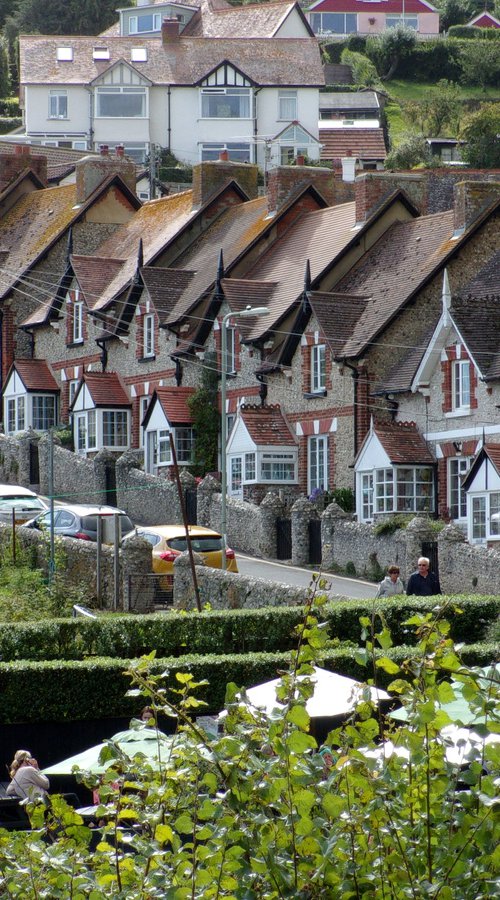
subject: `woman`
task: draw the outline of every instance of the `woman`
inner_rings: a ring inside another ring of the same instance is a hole
[[[33,800],[47,795],[50,784],[48,778],[40,772],[37,760],[32,757],[30,751],[24,750],[18,750],[15,754],[10,770],[11,781],[7,788],[7,795],[23,799]]]
[[[387,575],[380,584],[376,597],[379,598],[404,594],[404,586],[399,576],[401,571],[397,565],[390,565],[387,570]]]

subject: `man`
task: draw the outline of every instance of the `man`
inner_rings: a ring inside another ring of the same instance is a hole
[[[439,581],[438,576],[429,571],[430,561],[427,557],[419,557],[417,565],[417,571],[412,574],[409,578],[406,591],[407,595],[426,596],[430,596],[442,593]]]

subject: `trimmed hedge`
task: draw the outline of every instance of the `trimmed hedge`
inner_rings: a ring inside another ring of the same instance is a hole
[[[482,28],[474,26],[460,25],[454,25],[449,28],[448,33],[448,38],[471,39],[496,40],[500,39],[500,29],[490,27]]]
[[[302,621],[302,607],[274,607],[254,610],[215,610],[199,614],[175,612],[132,616],[112,616],[93,619],[57,619],[26,623],[2,623],[0,631],[0,660],[4,662],[19,660],[81,660],[91,657],[135,658],[155,650],[158,656],[179,657],[188,654],[243,654],[262,651],[279,652],[289,651],[295,644],[293,629]],[[330,637],[343,641],[357,641],[360,634],[359,618],[377,612],[383,613],[392,634],[394,645],[412,643],[413,633],[402,624],[414,611],[429,612],[436,608],[436,598],[403,597],[372,601],[335,601],[324,607],[322,614],[328,622]],[[500,597],[451,597],[459,612],[454,612],[452,606],[445,612],[451,626],[451,635],[456,642],[473,643],[482,641],[500,614]]]
[[[0,663],[0,721],[4,723],[71,720],[136,715],[138,699],[124,696],[131,682],[124,674],[129,662],[125,659],[94,659],[85,661],[61,662],[57,661]],[[181,659],[175,658],[157,659],[151,667],[156,674],[168,673],[166,684],[174,686],[176,671],[190,672],[197,681],[207,680],[208,684],[196,694],[207,703],[206,713],[216,713],[223,707],[227,682],[231,682],[248,687],[275,677],[280,670],[286,669],[290,658],[289,654],[260,654],[216,656],[186,656]],[[329,650],[322,655],[322,666],[336,672],[363,681],[373,673],[356,662],[354,649]],[[497,658],[498,647],[493,644],[476,644],[463,648],[461,655],[465,665],[488,666]],[[407,646],[399,646],[383,654],[399,663],[415,654],[415,649]],[[394,677],[380,671],[379,684],[384,688]]]

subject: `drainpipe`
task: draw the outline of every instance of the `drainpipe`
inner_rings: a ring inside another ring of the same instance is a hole
[[[354,456],[356,456],[358,451],[358,424],[357,420],[358,408],[358,394],[359,376],[360,374],[356,366],[355,366],[344,359],[341,364],[351,370],[353,381],[353,407],[354,429]]]
[[[254,143],[253,162],[256,163],[257,161],[257,139],[258,135],[257,114],[257,95],[262,89],[258,88],[253,91],[253,129]]]
[[[108,358],[108,352],[105,341],[96,340],[96,345],[100,348],[101,352],[101,360],[102,370],[104,374],[107,368]]]
[[[94,129],[93,125],[94,117],[94,97],[92,89],[90,89],[89,92],[89,150],[94,150]]]
[[[0,395],[3,390],[3,308],[0,307]],[[0,420],[2,417],[0,414]]]
[[[168,152],[171,152],[171,88],[170,83],[167,88],[167,148]]]

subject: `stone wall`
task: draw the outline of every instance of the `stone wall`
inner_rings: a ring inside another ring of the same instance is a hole
[[[182,522],[182,518],[176,484],[163,478],[146,473],[140,468],[144,452],[130,450],[125,453],[116,461],[116,481],[117,505],[126,510],[133,522],[145,524],[170,524]]]

